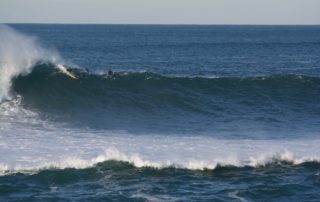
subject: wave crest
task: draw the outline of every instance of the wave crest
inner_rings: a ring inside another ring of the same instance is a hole
[[[61,60],[61,58],[58,53],[46,49],[41,46],[34,37],[25,35],[5,25],[0,25],[0,101],[11,99],[10,89],[12,84],[12,79],[20,75],[26,75],[30,73],[37,62],[42,61],[49,61],[55,63]]]
[[[307,163],[320,163],[320,157],[310,156],[299,157],[295,155],[287,150],[266,154],[262,154],[255,157],[251,157],[245,161],[243,161],[235,157],[215,159],[209,160],[200,160],[190,159],[185,161],[177,162],[168,160],[164,161],[160,160],[146,160],[137,153],[127,154],[120,151],[114,147],[111,147],[106,149],[104,153],[94,158],[85,160],[86,159],[75,157],[69,157],[61,161],[49,162],[33,167],[24,167],[18,166],[13,168],[5,164],[0,164],[0,174],[5,175],[16,173],[36,173],[43,170],[60,169],[65,169],[69,168],[78,169],[85,169],[99,166],[102,164],[107,164],[114,161],[132,165],[137,168],[143,168],[164,169],[169,168],[193,170],[198,170],[202,171],[207,170],[213,170],[228,167],[240,168],[247,167],[256,168],[263,167],[267,167],[271,165],[299,165]]]

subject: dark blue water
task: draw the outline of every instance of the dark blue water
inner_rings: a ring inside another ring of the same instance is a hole
[[[48,61],[45,57],[39,58],[29,71],[11,77],[10,93],[13,100],[1,104],[1,140],[0,149],[4,155],[0,159],[0,168],[4,174],[0,178],[0,199],[7,201],[185,201],[317,201],[320,197],[319,137],[320,111],[320,26],[206,26],[172,25],[48,25],[16,24],[11,26],[26,38],[34,37],[44,50],[52,50],[63,58],[58,62]],[[70,69],[77,79],[73,79],[62,73],[56,66],[61,63]],[[8,53],[6,43],[2,40],[2,53]],[[111,69],[115,74],[109,77],[104,74]],[[7,54],[1,54],[2,59],[7,58]],[[3,69],[9,67],[1,63]]]
[[[168,75],[205,76],[251,76],[277,74],[298,74],[319,75],[319,58],[320,26],[182,26],[122,25],[17,25],[13,26],[29,34],[38,36],[39,40],[48,47],[55,47],[66,59],[95,71],[104,71],[110,68],[116,71],[151,71],[155,73]]]

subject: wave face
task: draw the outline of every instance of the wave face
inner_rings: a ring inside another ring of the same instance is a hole
[[[286,130],[293,124],[299,130],[307,122],[311,129],[317,129],[320,105],[319,101],[320,78],[298,75],[279,75],[248,77],[219,77],[215,78],[164,76],[150,72],[117,72],[111,79],[103,75],[87,73],[75,68],[74,73],[79,79],[74,80],[58,71],[52,64],[38,64],[33,72],[26,76],[17,77],[14,81],[13,86],[14,91],[23,97],[23,103],[26,107],[40,112],[54,119],[99,129],[122,129],[135,131],[141,129],[146,132],[150,125],[161,132],[181,132],[205,132],[226,126],[239,127],[243,124],[251,124],[261,128],[268,126],[270,130],[280,130],[287,124]],[[190,116],[194,117],[194,121],[190,120]],[[254,132],[258,128],[252,128]],[[191,123],[186,125],[186,121]]]
[[[319,199],[320,140],[319,135],[320,116],[319,26],[296,27],[292,26],[152,26],[56,25],[14,25],[21,33],[7,26],[0,26],[0,201],[262,201],[310,201]],[[114,75],[110,78],[103,73],[114,69]],[[72,78],[64,73],[69,69],[77,79]],[[46,47],[56,47],[60,52],[54,51]]]

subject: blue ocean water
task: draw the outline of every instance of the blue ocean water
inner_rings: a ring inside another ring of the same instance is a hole
[[[9,201],[260,201],[317,201],[320,197],[319,131],[320,117],[320,26],[237,26],[171,25],[72,25],[14,24],[0,27],[0,154],[0,200]],[[77,79],[71,78],[63,73],[67,68]],[[114,72],[113,77],[105,74],[110,70]]]

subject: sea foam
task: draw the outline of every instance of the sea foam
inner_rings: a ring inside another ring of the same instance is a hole
[[[39,43],[35,37],[29,36],[21,33],[6,25],[0,25],[0,102],[4,100],[9,100],[13,97],[10,92],[10,88],[12,84],[11,81],[14,77],[21,75],[25,75],[29,74],[34,66],[38,62],[49,62],[54,64],[62,61],[61,56],[57,52],[43,48]]]
[[[57,129],[58,126],[48,126],[46,131],[40,130],[36,128],[26,130],[22,128],[15,129],[15,134],[10,134],[10,136],[0,135],[1,142],[0,152],[5,155],[0,156],[0,173],[5,174],[18,172],[31,173],[46,169],[60,169],[71,168],[82,169],[94,166],[99,163],[113,160],[127,162],[137,167],[150,167],[159,169],[171,167],[194,170],[216,169],[218,167],[230,166],[239,167],[247,166],[254,167],[258,167],[276,163],[287,162],[294,165],[306,162],[320,162],[319,149],[320,139],[310,140],[304,140],[300,139],[292,140],[252,140],[230,139],[226,140],[207,137],[188,137],[153,135],[131,135],[124,132],[100,131],[76,131],[72,129]]]

